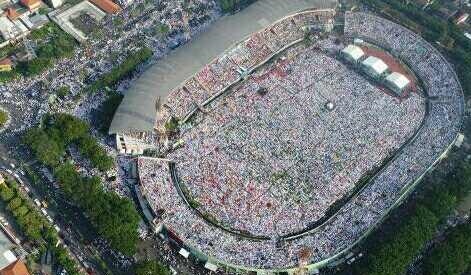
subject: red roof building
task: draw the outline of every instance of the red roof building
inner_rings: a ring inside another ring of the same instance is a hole
[[[20,260],[16,260],[18,261],[14,262],[6,267],[2,270],[0,271],[0,275],[30,275],[25,264]]]
[[[17,19],[20,15],[16,10],[16,9],[10,7],[6,9],[4,15],[6,15],[11,21],[12,19],[12,21]]]
[[[10,58],[2,58],[4,59],[0,59],[0,72],[11,71],[12,69],[12,62]]]
[[[31,11],[39,9],[41,5],[41,1],[39,0],[20,0],[20,3],[24,6],[26,7]]]
[[[120,6],[110,0],[89,0],[90,2],[94,4],[98,7],[104,11],[109,14],[114,14],[118,13],[123,10],[122,9]]]

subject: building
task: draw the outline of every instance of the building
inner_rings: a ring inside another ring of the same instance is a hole
[[[342,50],[342,54],[349,62],[356,63],[365,55],[364,51],[359,47],[351,44]]]
[[[373,77],[379,77],[384,73],[387,71],[388,67],[382,60],[378,58],[373,56],[369,56],[369,57],[365,59],[362,63],[364,69],[366,73]]]
[[[15,9],[11,7],[10,7],[6,9],[4,13],[5,16],[12,21],[16,20],[20,15],[16,10],[17,9]]]
[[[20,0],[20,3],[24,6],[30,10],[28,11],[35,11],[39,9],[41,5],[41,1],[39,0]]]
[[[0,59],[0,72],[8,72],[12,70],[12,62],[10,58],[2,58],[4,59]]]
[[[88,1],[83,1],[73,6],[66,8],[57,9],[49,13],[49,18],[57,24],[60,28],[74,37],[78,42],[83,43],[88,39],[87,35],[80,30],[75,27],[70,21],[71,19],[75,18],[82,13],[86,13],[93,18],[99,23],[106,15],[102,10]]]
[[[20,18],[21,22],[31,30],[34,29],[38,29],[50,22],[47,16],[45,15],[40,14],[36,14],[32,16],[31,17],[26,14],[23,14]]]
[[[98,7],[102,10],[109,14],[114,14],[119,13],[122,9],[120,6],[110,0],[91,0],[89,1]]]
[[[469,18],[469,14],[467,13],[460,12],[455,16],[454,23],[458,25],[461,24],[465,23],[468,19]]]
[[[116,134],[116,143],[118,152],[122,154],[138,155],[142,155],[146,149],[155,149],[155,146],[152,145],[152,143],[144,141],[147,139],[143,136],[147,134],[143,132],[138,134],[136,133],[131,133],[124,135]]]
[[[48,0],[47,2],[49,5],[55,9],[63,5],[63,0]]]
[[[4,273],[5,270],[9,270],[10,265],[16,262],[17,261],[17,257],[15,255],[10,249],[14,248],[15,246],[8,236],[6,234],[4,231],[0,231],[0,275],[15,274],[13,273]]]
[[[29,273],[26,266],[21,260],[17,260],[6,267],[0,271],[0,275],[29,275]]]
[[[24,36],[28,33],[28,29],[18,20],[11,21],[7,16],[1,16],[0,19],[0,35],[7,41],[12,39],[16,39],[20,38]]]
[[[394,91],[398,96],[402,95],[404,90],[408,87],[410,83],[409,79],[402,74],[395,72],[393,72],[386,77],[385,81],[386,85]]]

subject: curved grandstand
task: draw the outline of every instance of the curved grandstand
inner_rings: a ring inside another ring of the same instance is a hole
[[[318,268],[344,255],[373,229],[413,188],[423,175],[443,157],[453,143],[460,128],[463,111],[462,90],[453,69],[438,51],[414,33],[397,24],[367,13],[349,13],[339,16],[332,10],[304,10],[284,18],[257,32],[224,52],[201,70],[173,89],[157,117],[155,127],[160,134],[169,125],[168,121],[177,119],[180,123],[178,131],[160,145],[166,159],[138,157],[139,187],[154,213],[156,223],[182,247],[208,262],[249,270],[289,270],[297,267]],[[391,72],[401,71],[412,84],[399,95],[384,84],[383,76],[371,76],[357,63],[346,60],[340,52],[355,40],[357,46],[369,54],[382,57]],[[342,30],[332,29],[336,23],[335,19],[342,21]]]

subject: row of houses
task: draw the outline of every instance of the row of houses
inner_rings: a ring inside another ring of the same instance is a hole
[[[15,42],[28,35],[31,30],[40,28],[50,21],[45,15],[39,13],[39,9],[45,4],[38,0],[20,0],[19,2],[15,2],[16,0],[3,2],[4,7],[0,13],[0,48],[1,48]],[[61,0],[49,0],[56,4]]]
[[[409,87],[410,81],[407,77],[402,74],[398,72],[390,72],[388,65],[384,61],[377,57],[373,56],[367,56],[361,47],[356,45],[350,44],[341,51],[344,58],[353,64],[358,65],[362,68],[365,73],[374,78],[379,80],[383,80],[385,85],[389,87],[397,96],[402,96],[404,91]]]
[[[47,5],[40,0],[0,0],[0,48],[23,41],[24,43],[29,42],[23,39],[29,35],[31,31],[42,27],[52,20],[56,23],[66,32],[70,34],[80,42],[84,42],[88,38],[82,32],[74,27],[70,20],[84,13],[91,15],[95,20],[99,21],[107,14],[115,14],[121,11],[121,7],[110,0],[85,0],[75,5],[64,4],[62,0],[45,0]],[[0,72],[6,72],[11,71],[15,60],[25,61],[34,58],[35,54],[28,54],[24,58],[18,57],[22,53],[18,53],[13,56],[13,62],[11,57],[4,57],[0,56]],[[49,11],[48,15],[43,14],[46,13],[40,10],[44,8],[46,12]]]

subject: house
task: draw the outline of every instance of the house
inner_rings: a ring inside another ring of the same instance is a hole
[[[7,72],[12,70],[12,62],[10,58],[2,58],[4,59],[0,59],[0,72]]]
[[[20,15],[16,10],[17,9],[15,9],[11,7],[10,7],[6,9],[4,13],[5,16],[12,21],[16,20]]]
[[[18,20],[13,20],[15,21],[10,20],[7,16],[0,16],[0,34],[4,39],[6,41],[13,39],[17,39],[22,37],[26,35],[28,33],[28,29]]]
[[[21,260],[17,260],[6,267],[0,271],[0,275],[29,275],[29,273],[26,266]]]
[[[98,7],[102,10],[109,14],[114,14],[119,13],[122,9],[120,6],[110,0],[91,0],[89,1]]]
[[[24,6],[30,10],[28,11],[34,11],[38,10],[41,6],[41,1],[39,0],[20,0],[20,3]]]

